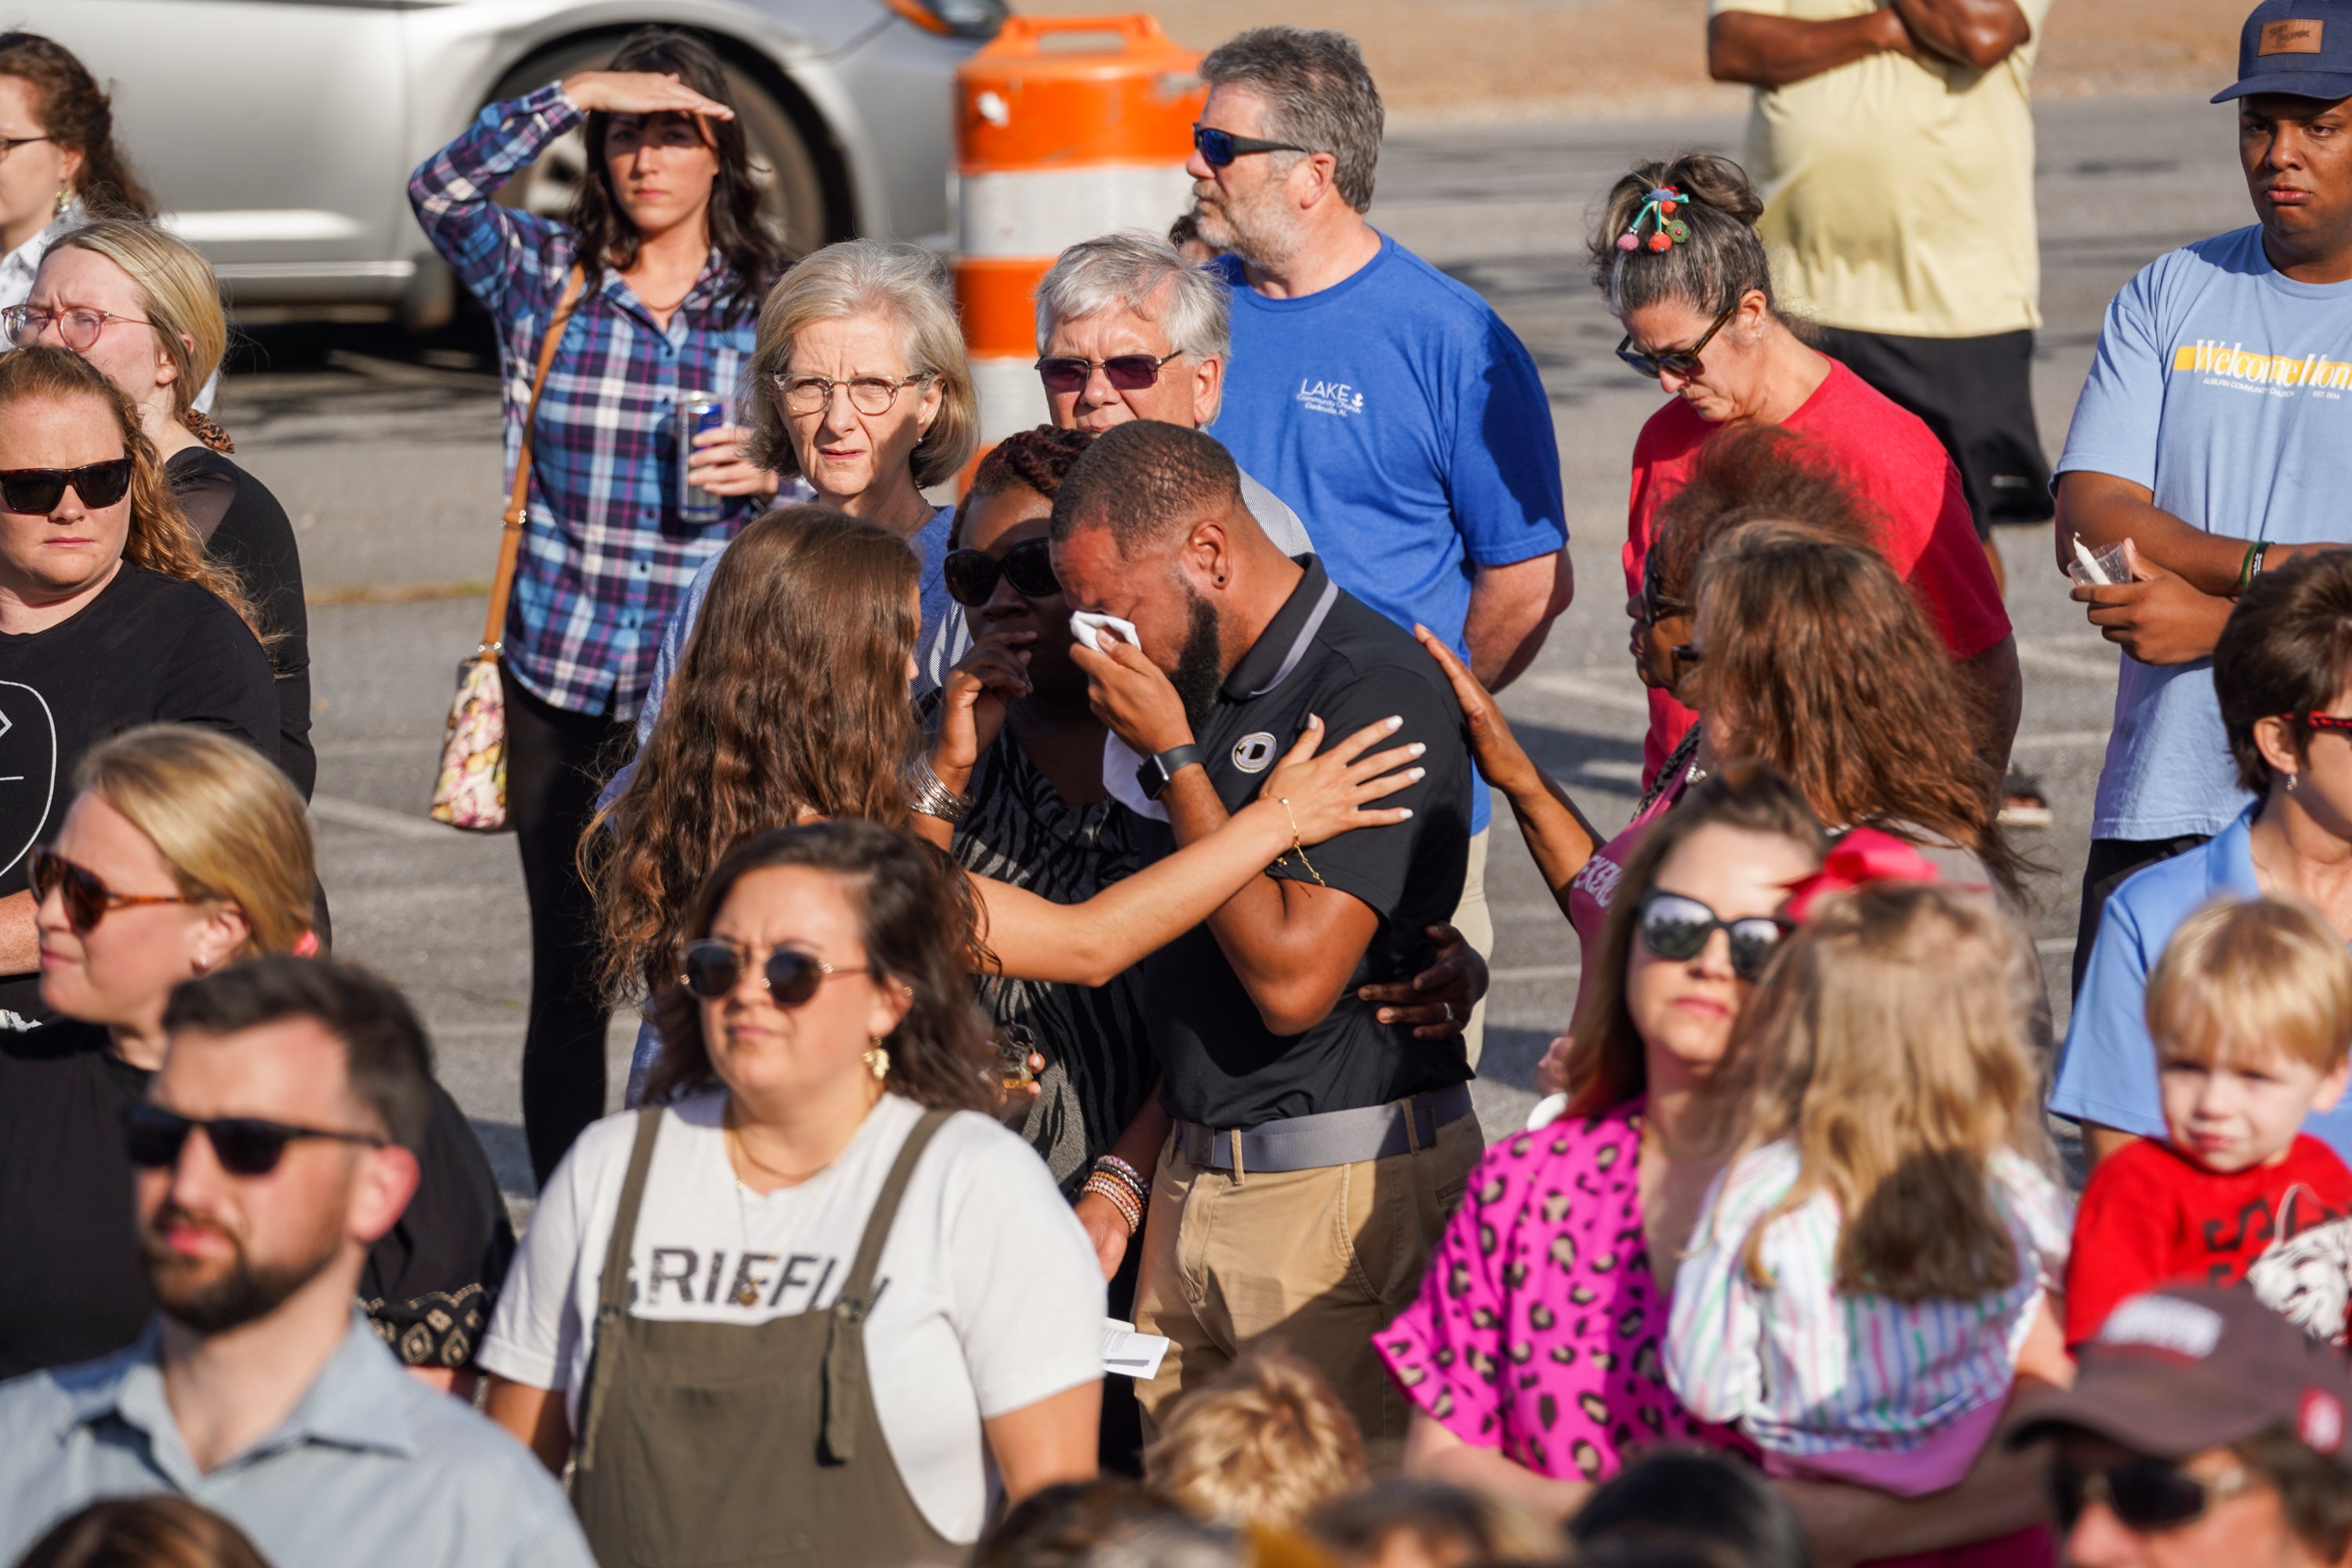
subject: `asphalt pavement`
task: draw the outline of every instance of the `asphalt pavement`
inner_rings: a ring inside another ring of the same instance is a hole
[[[444,1080],[475,1120],[509,1194],[525,1201],[532,1189],[519,1122],[518,1067],[529,974],[526,910],[512,840],[457,834],[425,817],[456,662],[477,642],[501,507],[498,405],[488,333],[463,322],[426,341],[367,325],[254,328],[239,352],[216,412],[238,440],[238,459],[271,487],[295,520],[310,595],[320,776],[312,812],[340,954],[372,963],[407,987],[434,1031]],[[1552,399],[1580,592],[1533,668],[1507,693],[1506,705],[1530,748],[1603,829],[1622,826],[1636,802],[1644,702],[1628,661],[1619,562],[1631,446],[1661,395],[1612,356],[1619,332],[1589,284],[1583,246],[1588,210],[1631,161],[1694,146],[1738,153],[1738,119],[1654,117],[1400,132],[1385,147],[1372,221],[1489,299],[1532,350]],[[2132,273],[2166,248],[2250,221],[2229,109],[2180,96],[2057,100],[2038,106],[2044,326],[2035,364],[2036,413],[2053,458],[2086,370],[2105,301]],[[2057,820],[2024,843],[2042,866],[2033,923],[2062,1026],[2091,799],[2110,721],[2116,655],[2083,620],[2053,562],[2049,528],[2001,531],[2027,694],[2017,756],[2042,779]],[[1497,810],[1488,882],[1498,931],[1480,1110],[1491,1132],[1517,1123],[1534,1059],[1565,1023],[1577,986],[1577,947],[1503,810]],[[616,1107],[634,1017],[613,1030],[609,1094]]]

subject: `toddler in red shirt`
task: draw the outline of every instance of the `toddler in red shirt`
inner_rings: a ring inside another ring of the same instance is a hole
[[[2070,1347],[2095,1337],[2112,1309],[2128,1298],[2166,1284],[2250,1285],[2260,1298],[2316,1336],[2342,1342],[2352,1281],[2352,1173],[2328,1146],[2299,1131],[2309,1111],[2331,1108],[2346,1091],[2352,1032],[2352,953],[2322,919],[2301,904],[2269,899],[2216,900],[2180,924],[2151,975],[2146,993],[2147,1022],[2157,1048],[2166,1139],[2134,1142],[2093,1170],[2079,1205],[2066,1284],[2065,1337]]]

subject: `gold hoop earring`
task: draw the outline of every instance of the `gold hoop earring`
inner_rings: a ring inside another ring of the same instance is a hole
[[[862,1058],[877,1080],[886,1079],[890,1068],[889,1052],[882,1046],[880,1037],[872,1037],[868,1049],[863,1053]]]

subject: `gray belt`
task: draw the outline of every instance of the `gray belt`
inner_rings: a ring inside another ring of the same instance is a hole
[[[1174,1134],[1176,1150],[1193,1166],[1245,1175],[1250,1171],[1286,1172],[1323,1168],[1383,1158],[1433,1146],[1440,1129],[1470,1114],[1473,1107],[1468,1083],[1459,1083],[1394,1102],[1276,1121],[1250,1129],[1217,1129],[1188,1121],[1176,1121]]]

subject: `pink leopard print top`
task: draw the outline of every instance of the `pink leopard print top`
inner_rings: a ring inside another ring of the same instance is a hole
[[[1373,1343],[1400,1386],[1418,1406],[1469,1445],[1488,1448],[1548,1477],[1594,1481],[1614,1475],[1631,1452],[1661,1441],[1696,1440],[1726,1447],[1731,1436],[1684,1414],[1664,1382],[1661,1355],[1669,1307],[1651,1271],[1643,1237],[1638,1175],[1643,1101],[1637,1098],[1591,1119],[1565,1119],[1491,1148],[1468,1182],[1465,1199],[1436,1248],[1420,1296]]]

